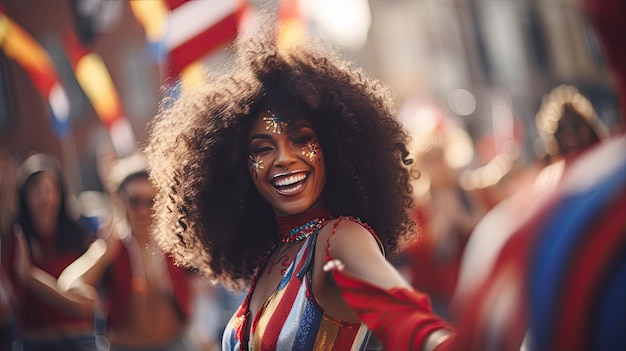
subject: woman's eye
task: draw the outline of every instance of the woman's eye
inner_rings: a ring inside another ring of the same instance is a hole
[[[293,143],[297,145],[301,145],[305,144],[313,139],[313,136],[311,135],[305,135],[295,138],[294,137]]]
[[[259,154],[268,152],[272,150],[272,148],[268,146],[260,146],[256,147],[252,147],[250,150],[250,153],[253,154]]]

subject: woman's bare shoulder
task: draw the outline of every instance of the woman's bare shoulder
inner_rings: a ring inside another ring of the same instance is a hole
[[[320,244],[325,248],[330,257],[335,257],[335,255],[343,256],[344,251],[349,252],[360,251],[364,253],[369,252],[380,254],[382,249],[380,242],[374,231],[365,223],[354,217],[342,216],[332,220],[324,227],[320,233],[318,241],[318,248]]]

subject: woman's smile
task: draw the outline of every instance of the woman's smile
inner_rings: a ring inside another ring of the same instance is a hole
[[[303,190],[307,180],[308,180],[308,172],[302,171],[298,171],[290,173],[286,174],[279,174],[274,177],[271,183],[278,193],[285,196],[294,196],[298,194]]]

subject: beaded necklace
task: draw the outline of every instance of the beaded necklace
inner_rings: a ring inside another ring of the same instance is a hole
[[[321,207],[301,214],[290,216],[285,216],[275,217],[277,225],[277,234],[279,241],[275,243],[271,247],[265,254],[259,257],[259,267],[264,267],[268,261],[269,258],[280,245],[284,243],[296,243],[304,240],[317,230],[321,228],[327,221],[331,219],[331,214],[329,210],[324,207]],[[255,285],[261,271],[252,279],[252,286]],[[269,266],[273,267],[275,263],[269,262]]]
[[[305,239],[314,232],[322,227],[330,218],[330,211],[323,207],[297,215],[282,217],[276,217],[278,232],[278,238],[281,243],[288,243],[299,242]]]
[[[279,237],[281,243],[290,243],[297,242],[301,241],[305,239],[316,230],[322,227],[327,220],[327,218],[314,218],[308,222],[290,230],[281,232],[278,233]]]

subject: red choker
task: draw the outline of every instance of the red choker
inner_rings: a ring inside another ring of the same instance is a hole
[[[305,239],[314,232],[323,226],[328,219],[330,219],[331,214],[329,210],[324,207],[321,207],[316,209],[292,216],[286,216],[276,217],[278,231],[278,235],[280,242],[285,243],[299,242]]]

